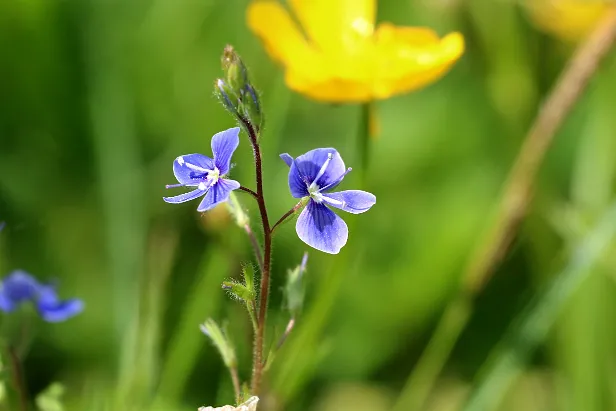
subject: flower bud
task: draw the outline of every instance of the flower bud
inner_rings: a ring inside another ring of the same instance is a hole
[[[263,120],[262,116],[260,103],[258,94],[250,82],[247,68],[243,63],[241,59],[232,46],[227,45],[223,51],[222,64],[225,78],[216,80],[215,90],[223,105],[232,114],[245,126],[250,125],[258,135],[261,129]]]
[[[241,90],[248,85],[248,74],[245,66],[238,55],[235,51],[232,46],[228,45],[224,48],[222,62],[223,69],[225,73],[225,81],[235,90]]]
[[[230,113],[239,118],[240,115],[237,108],[237,101],[238,99],[233,90],[223,79],[217,79],[215,85],[215,93],[220,100],[223,105]]]

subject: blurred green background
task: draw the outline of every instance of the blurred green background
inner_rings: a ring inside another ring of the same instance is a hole
[[[58,380],[67,388],[63,401],[67,410],[194,410],[200,405],[232,403],[233,395],[228,375],[215,350],[197,328],[208,317],[229,322],[229,332],[238,350],[242,379],[250,378],[250,325],[242,307],[219,288],[224,279],[239,275],[243,262],[254,263],[248,241],[222,208],[201,216],[194,201],[178,206],[163,203],[164,185],[174,183],[172,160],[179,154],[198,152],[210,155],[210,135],[235,124],[213,96],[213,81],[222,75],[219,55],[229,42],[241,55],[261,91],[267,121],[263,141],[266,200],[273,219],[294,205],[286,184],[287,168],[277,157],[282,151],[297,155],[316,147],[336,146],[348,165],[357,167],[360,107],[320,105],[285,89],[281,72],[245,25],[246,0],[1,0],[0,5],[0,219],[8,223],[0,238],[0,272],[23,268],[41,279],[60,279],[62,295],[83,297],[87,306],[82,316],[61,324],[39,324],[26,362],[27,384],[34,395]],[[263,410],[389,410],[422,352],[446,303],[455,295],[460,275],[497,203],[503,181],[539,105],[574,48],[535,29],[522,7],[512,1],[472,0],[409,1],[380,0],[377,19],[403,25],[426,25],[443,34],[460,30],[468,44],[464,56],[442,80],[418,92],[377,103],[382,133],[371,146],[371,163],[366,186],[379,200],[366,215],[343,217],[355,226],[341,255],[331,256],[310,249],[306,308],[296,330],[278,356],[269,376]],[[468,393],[484,382],[480,369],[509,326],[544,285],[568,265],[575,246],[593,228],[613,200],[616,151],[616,61],[608,57],[556,139],[539,176],[534,203],[509,254],[478,299],[472,317],[423,410],[460,410]],[[616,261],[610,253],[597,259],[561,309],[545,321],[555,325],[493,410],[616,410]],[[292,222],[282,227],[274,240],[274,266],[270,319],[280,332],[287,318],[279,309],[286,270],[298,264],[306,247],[296,236]],[[232,176],[251,188],[254,175],[249,142],[243,135]],[[258,222],[254,203],[240,192],[240,197]],[[343,187],[354,188],[360,177],[351,172]]]

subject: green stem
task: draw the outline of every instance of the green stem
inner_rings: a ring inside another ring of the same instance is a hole
[[[17,393],[19,402],[19,411],[27,411],[27,393],[25,385],[25,381],[22,367],[21,362],[17,353],[14,347],[9,345],[7,348],[7,356],[9,363],[10,370],[14,388]]]
[[[253,301],[249,301],[247,302],[248,306],[247,306],[253,329],[253,332],[256,334],[258,328],[258,324],[257,319],[255,313],[256,311],[254,298]]]
[[[272,226],[271,231],[270,229],[272,236],[273,234],[275,229],[280,225],[290,216],[296,212],[299,208],[303,206],[304,202],[300,200],[293,208],[288,211]]]
[[[366,181],[370,164],[370,119],[373,102],[368,102],[360,105],[360,112],[358,130],[358,151],[360,163],[360,188],[364,188],[366,185]]]
[[[229,367],[230,377],[231,375],[232,384],[234,389],[235,397],[236,404],[239,404],[241,401],[241,387],[237,366],[231,366],[233,367]]]
[[[610,49],[616,36],[616,6],[610,10],[587,40],[580,46],[563,72],[538,114],[525,140],[512,168],[500,202],[496,219],[479,245],[464,272],[462,286],[458,295],[448,306],[417,365],[411,374],[394,410],[403,411],[423,409],[424,404],[462,331],[466,325],[475,297],[483,288],[504,256],[522,221],[532,198],[532,191],[536,175],[548,149],[556,133],[585,89],[600,62]],[[470,311],[467,315],[451,317],[457,306],[464,307]]]
[[[244,229],[249,239],[259,266],[259,270],[263,271],[264,265],[263,256],[262,256],[260,247],[256,237],[249,224],[245,224]]]

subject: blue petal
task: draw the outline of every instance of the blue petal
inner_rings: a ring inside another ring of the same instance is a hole
[[[350,213],[359,214],[369,210],[376,202],[376,197],[371,193],[359,190],[349,190],[345,191],[324,194],[322,195],[323,201],[329,205]]]
[[[7,312],[15,311],[13,310],[15,309],[17,304],[5,293],[4,289],[0,289],[0,311]]]
[[[163,197],[163,200],[168,203],[178,204],[192,200],[199,197],[203,195],[207,192],[208,188],[205,184],[202,187],[186,193],[171,197]]]
[[[210,189],[207,193],[205,197],[201,202],[197,210],[197,211],[202,212],[209,210],[221,203],[227,201],[231,191],[237,189],[241,186],[237,181],[233,180],[224,179],[220,178]]]
[[[76,299],[60,300],[54,287],[50,285],[45,285],[38,288],[37,305],[39,313],[44,320],[48,322],[62,322],[82,312],[84,308],[84,304],[82,300]]]
[[[307,189],[310,184],[310,182],[301,175],[298,170],[296,163],[293,161],[290,167],[288,178],[288,182],[291,193],[293,197],[298,198],[302,198],[309,195],[308,189]]]
[[[9,301],[15,304],[21,303],[21,302],[33,299],[38,291],[39,285],[35,278],[26,272],[21,270],[14,271],[5,278],[0,285],[3,296],[5,300],[5,307],[10,305]]]
[[[321,251],[332,254],[337,254],[347,241],[348,235],[348,229],[346,223],[332,211],[323,204],[319,204],[310,199],[307,205],[298,218],[296,226],[296,231],[300,239],[310,246]]]
[[[281,155],[280,153],[280,158],[286,163],[288,167],[291,167],[293,162],[293,157],[291,156],[287,153],[282,153]]]
[[[210,158],[201,154],[190,154],[177,157],[174,161],[173,166],[174,174],[179,183],[190,186],[195,186],[205,179],[207,172],[206,170],[214,170],[214,161]]]
[[[335,183],[346,171],[345,165],[338,152],[332,148],[322,148],[312,150],[294,160],[298,173],[301,179],[309,184],[313,183],[324,165],[327,161],[330,154],[333,155],[327,167],[316,183],[319,187],[323,187]]]
[[[211,144],[215,164],[219,171],[221,176],[229,173],[231,157],[239,144],[239,137],[240,127],[234,127],[216,134],[212,137]]]

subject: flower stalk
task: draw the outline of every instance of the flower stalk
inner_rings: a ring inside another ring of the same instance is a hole
[[[6,356],[8,360],[13,386],[18,398],[19,408],[20,411],[27,411],[27,392],[25,384],[25,378],[24,378],[22,365],[16,349],[11,344],[6,349]]]
[[[270,272],[271,266],[271,249],[272,235],[263,192],[262,159],[257,132],[250,122],[246,120],[244,124],[249,136],[253,151],[255,161],[256,183],[256,199],[260,213],[264,236],[263,261],[261,275],[259,298],[257,321],[257,329],[255,337],[253,352],[253,372],[251,386],[252,395],[258,395],[259,393],[264,364],[263,361],[263,350],[265,335],[265,329],[268,299],[269,295]]]
[[[271,233],[273,234],[274,230],[283,223],[284,223],[286,219],[292,215],[304,205],[304,201],[299,201],[293,208],[288,211],[273,225],[271,229]]]

